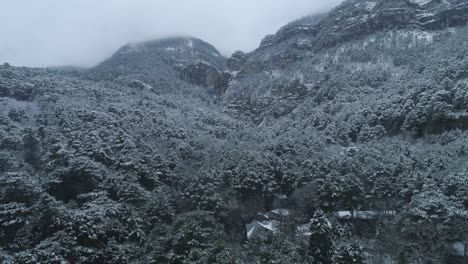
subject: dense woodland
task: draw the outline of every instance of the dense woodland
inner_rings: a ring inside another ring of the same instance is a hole
[[[327,27],[329,21],[362,1],[347,1],[327,15],[306,18],[287,25],[274,36],[267,37],[259,49],[251,53],[238,52],[226,59],[210,45],[195,38],[176,38],[125,46],[107,61],[92,69],[45,69],[14,67],[6,63],[0,67],[0,263],[6,263],[317,263],[433,263],[463,263],[467,260],[456,254],[454,243],[468,243],[468,38],[468,27],[461,23],[431,30],[415,27],[396,27],[326,42],[320,34],[296,33],[306,25],[313,28]],[[287,197],[281,206],[291,212],[281,219],[281,228],[275,232],[263,232],[248,238],[246,225],[274,208],[273,202],[277,196]],[[394,212],[389,215],[377,215],[368,219],[339,219],[338,211]],[[306,233],[296,227],[307,224]],[[467,1],[448,1],[460,5]]]

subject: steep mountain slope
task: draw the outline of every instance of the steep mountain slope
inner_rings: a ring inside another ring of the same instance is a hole
[[[248,54],[237,52],[229,59],[222,56],[211,45],[194,38],[173,38],[125,45],[110,58],[93,69],[35,69],[0,65],[0,263],[351,263],[462,263],[453,246],[468,241],[468,151],[468,50],[467,1],[348,0],[327,14],[308,17],[292,22],[264,40],[258,49]],[[246,225],[250,222],[264,228],[265,234],[247,235]],[[343,219],[339,211],[357,211],[370,217]],[[271,212],[284,197],[281,210]]]
[[[159,91],[172,90],[174,87],[186,85],[181,81],[186,81],[198,85],[213,86],[217,93],[222,93],[225,85],[230,77],[227,73],[223,73],[226,58],[225,58],[211,45],[199,39],[187,37],[182,38],[172,38],[132,44],[128,44],[121,48],[110,58],[88,72],[92,79],[113,81],[126,84],[136,80],[142,81],[154,87]]]
[[[382,103],[378,99],[399,97],[407,103],[415,99],[414,87],[404,87],[420,82],[430,82],[432,86],[439,84],[446,77],[456,86],[459,79],[462,90],[465,73],[463,56],[452,65],[445,65],[454,52],[463,54],[465,50],[466,32],[465,27],[466,17],[457,13],[467,7],[465,1],[438,3],[437,1],[415,4],[409,1],[379,2],[347,1],[314,25],[293,24],[265,40],[259,49],[249,54],[247,60],[225,95],[226,110],[234,115],[247,115],[257,123],[286,115],[294,111],[299,115],[306,115],[311,111],[315,111],[328,102],[337,102],[341,100],[363,104],[356,107],[375,109]],[[390,135],[397,134],[402,130],[418,130],[419,134],[423,133],[424,127],[414,127],[410,124],[402,129],[405,116],[394,116],[380,122]],[[415,18],[430,13],[433,18],[433,25],[429,30]],[[458,72],[458,76],[447,76],[435,74],[441,68]],[[395,19],[402,13],[401,9],[411,14],[402,22],[387,19],[387,15]],[[447,116],[452,127],[465,127],[463,120],[457,121]],[[459,106],[454,115],[462,119],[461,113],[466,111]],[[401,101],[394,102],[393,110],[402,105]],[[451,19],[441,19],[447,14],[451,14]],[[427,132],[442,132],[429,128]],[[439,50],[445,50],[449,53],[444,54]],[[298,110],[302,105],[306,110]],[[333,41],[328,43],[321,44],[325,41]],[[326,49],[320,47],[325,44]]]
[[[438,0],[428,1],[393,0],[387,1],[367,0],[347,0],[320,20],[321,16],[306,18],[282,29],[276,34],[265,38],[256,52],[261,55],[263,50],[273,56],[277,53],[286,49],[293,50],[306,50],[316,52],[323,49],[327,49],[340,43],[365,37],[381,31],[404,29],[419,30],[441,30],[466,24],[468,17],[467,13],[468,7],[466,1],[460,0],[442,1]]]

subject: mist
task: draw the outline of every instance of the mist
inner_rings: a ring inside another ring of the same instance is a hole
[[[210,43],[227,56],[236,50],[250,51],[256,48],[264,36],[272,33],[288,22],[309,14],[324,12],[338,4],[342,0],[238,0],[234,1],[222,0],[173,0],[169,1],[157,0],[104,0],[100,1],[90,0],[43,0],[39,1],[29,0],[2,1],[0,12],[2,19],[0,26],[0,63],[7,62],[16,66],[32,66],[37,67],[71,65],[87,67],[95,65],[108,57],[121,46],[127,43],[179,35],[198,37]]]

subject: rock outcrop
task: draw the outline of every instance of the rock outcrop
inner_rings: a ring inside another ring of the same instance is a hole
[[[193,84],[200,86],[208,87],[212,87],[217,95],[221,95],[224,93],[228,83],[231,77],[231,73],[221,71],[213,65],[206,62],[200,61],[200,62],[193,64],[188,65],[181,69],[181,78]]]
[[[226,67],[231,71],[239,71],[245,63],[247,59],[247,57],[245,53],[241,51],[236,51],[226,62]]]

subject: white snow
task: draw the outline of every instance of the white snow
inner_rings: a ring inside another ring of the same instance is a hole
[[[193,48],[194,46],[194,44],[192,40],[188,40],[187,46],[190,48]]]
[[[377,4],[376,1],[365,1],[367,2],[362,3],[364,2],[359,2],[355,4],[355,7],[359,8],[363,8],[363,6],[366,10],[371,11],[376,5]]]
[[[259,225],[266,229],[267,229],[274,232],[278,230],[278,228],[274,226],[274,221],[262,221],[264,222],[259,222]]]
[[[305,236],[309,236],[311,235],[310,228],[310,223],[306,224],[305,224],[297,226],[297,228],[298,232]]]
[[[465,243],[461,242],[457,242],[453,244],[453,251],[454,249],[453,255],[458,256],[465,256]]]
[[[307,91],[312,91],[315,86],[313,83],[304,83],[303,85],[305,86]]]
[[[340,219],[352,219],[350,218],[359,219],[374,219],[380,216],[393,216],[397,213],[394,211],[339,211],[335,213],[335,216]]]
[[[279,70],[274,70],[270,72],[267,72],[267,75],[268,73],[271,77],[276,78],[281,78],[283,76],[283,72]]]
[[[298,39],[297,42],[298,45],[303,46],[309,46],[313,43],[310,40],[306,39]]]
[[[280,209],[275,209],[270,212],[283,216],[287,216],[290,215],[290,211],[288,209],[278,208]]]
[[[237,74],[238,75],[240,71],[232,71],[230,72],[232,77],[233,77],[234,80],[236,76],[237,78]]]
[[[255,229],[255,227],[251,228],[247,233],[247,237],[250,238],[252,234]]]
[[[434,38],[434,35],[436,34],[429,32],[423,31],[418,34],[416,34],[416,37],[420,40],[424,40],[430,43],[432,43]]]
[[[265,229],[274,233],[279,231],[280,222],[278,221],[273,220],[269,221],[254,221],[248,225],[252,227],[247,231],[247,238],[250,238],[254,233],[257,229],[261,228]]]
[[[370,11],[371,10],[376,6],[376,2],[367,1],[366,3],[366,7],[365,8]]]
[[[277,198],[280,199],[287,199],[287,195],[283,194],[278,194],[274,196]]]
[[[411,3],[412,1],[412,3],[420,5],[420,6],[425,5],[432,1],[433,0],[410,0]]]

